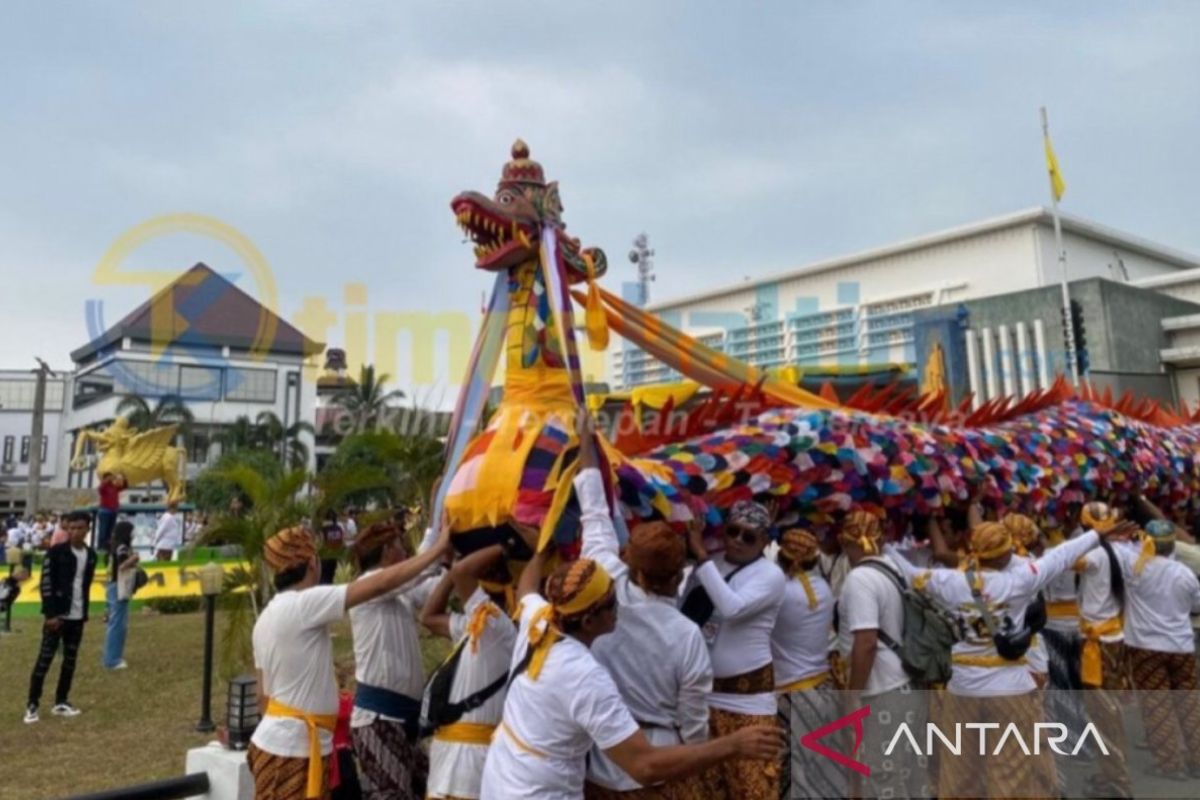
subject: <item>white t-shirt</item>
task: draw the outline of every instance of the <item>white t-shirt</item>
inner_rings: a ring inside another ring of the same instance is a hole
[[[815,568],[807,573],[817,603],[815,609],[811,609],[803,586],[798,577],[789,578],[786,584],[784,597],[772,635],[771,644],[774,661],[775,681],[777,687],[829,671],[827,652],[835,605],[831,589]]]
[[[7,547],[21,547],[24,541],[25,535],[23,529],[18,526],[7,529]]]
[[[155,532],[153,550],[179,550],[182,545],[182,529],[178,516],[166,510],[160,518]]]
[[[352,608],[349,613],[353,632],[357,682],[401,694],[419,702],[422,697],[425,679],[419,637],[418,615],[438,579],[438,575],[427,571],[399,589]],[[351,726],[358,727],[368,725],[380,715],[357,706],[352,711]],[[365,575],[379,571],[375,569],[366,571]]]
[[[346,585],[282,591],[270,600],[255,625],[252,636],[255,664],[262,673],[264,694],[294,709],[321,715],[335,715],[338,710],[338,696],[329,626],[345,615]],[[264,752],[287,757],[308,757],[309,752],[307,727],[302,720],[263,715],[251,741]],[[320,730],[320,737],[323,756],[332,752],[332,733]]]
[[[692,579],[704,587],[713,603],[714,611],[710,620],[705,626],[714,677],[732,677],[752,671],[772,662],[771,636],[783,597],[786,578],[777,565],[762,557],[744,567],[728,583],[724,576],[739,568],[719,554],[696,569]],[[714,692],[709,697],[710,707],[748,715],[768,715],[777,713],[778,704],[773,691],[743,695]]]
[[[476,590],[464,607],[463,613],[451,613],[449,623],[450,635],[453,640],[461,642],[467,635],[468,623],[477,612],[489,607],[497,613],[490,614],[474,648],[470,642],[464,642],[449,697],[450,702],[459,702],[492,684],[497,678],[507,675],[517,630],[511,619],[490,601],[484,591]],[[445,742],[434,737],[430,746],[430,765],[426,797],[479,798],[483,770],[489,747],[485,745]],[[506,694],[502,687],[478,708],[463,715],[459,722],[495,725],[501,720]]]
[[[618,602],[617,630],[594,641],[591,653],[609,671],[633,717],[640,723],[649,742],[656,746],[705,741],[708,737],[708,699],[712,686],[712,668],[707,646],[699,628],[676,609],[674,598],[651,595],[630,580],[628,567],[620,558],[616,532],[605,501],[599,470],[586,468],[574,479],[581,508],[582,556],[596,560],[613,578]],[[617,791],[637,790],[642,787],[597,748],[592,749],[587,780]]]
[[[839,624],[838,649],[844,659],[849,660],[855,632],[862,630],[881,630],[898,643],[902,641],[904,621],[902,596],[893,579],[875,567],[866,566],[861,563],[848,571],[844,581],[838,607]],[[875,660],[862,695],[869,697],[904,686],[910,680],[899,657],[879,637],[877,641]],[[898,571],[896,564],[902,558],[876,557]]]
[[[525,671],[512,682],[504,705],[503,724],[490,745],[483,775],[481,798],[485,800],[511,800],[520,796],[542,800],[576,800],[582,796],[585,776],[585,757],[594,744],[604,750],[614,747],[637,733],[639,727],[622,700],[613,679],[582,643],[567,635],[551,647],[536,682]],[[519,628],[511,666],[519,665],[528,647],[528,628],[533,617],[548,601],[533,593],[523,598]],[[513,736],[538,754],[530,753],[514,740]]]
[[[1082,558],[1084,568],[1079,571],[1080,578],[1079,591],[1079,615],[1082,620],[1091,623],[1101,623],[1121,615],[1121,607],[1112,591],[1110,560],[1103,547],[1097,547]],[[1099,641],[1108,642],[1123,641],[1123,634],[1119,629],[1115,634],[1102,635]]]
[[[829,585],[834,597],[839,598],[844,580],[850,569],[849,559],[840,551],[831,555],[821,551],[818,556],[818,569]]]
[[[1195,573],[1173,558],[1156,555],[1146,563],[1140,575],[1133,572],[1139,553],[1134,547],[1115,547],[1114,552],[1121,564],[1126,584],[1126,613],[1124,627],[1126,645],[1140,649],[1170,653],[1194,653],[1195,641],[1190,615],[1200,613],[1200,584]]]
[[[64,618],[68,620],[82,620],[86,601],[83,586],[88,552],[86,548],[71,548],[76,561],[75,571],[73,581],[73,590],[70,611]]]
[[[1044,594],[1048,603],[1053,603],[1074,601],[1078,602],[1078,593],[1076,584],[1077,576],[1073,570],[1068,569],[1046,585],[1044,589]],[[1079,636],[1079,618],[1077,614],[1059,615],[1049,614],[1046,627],[1057,632],[1074,636]],[[1049,548],[1048,552],[1068,542],[1072,541],[1082,533],[1082,529],[1076,528],[1063,542],[1053,548]]]
[[[1037,594],[1055,578],[1070,571],[1075,561],[1099,544],[1098,534],[1089,531],[1050,550],[1040,558],[1026,561],[1021,568],[1008,568],[1002,571],[984,570],[977,573],[983,584],[981,593],[983,602],[999,627],[1009,620],[1014,631],[1023,628],[1026,610]],[[997,651],[976,604],[965,571],[946,568],[919,570],[897,556],[895,560],[905,571],[911,585],[923,585],[923,591],[956,618],[966,638],[952,646],[953,655],[996,657]],[[970,697],[1023,694],[1036,688],[1029,666],[1017,662],[1009,666],[977,666],[954,664],[947,688],[953,694]],[[890,555],[897,551],[889,545],[885,548]]]

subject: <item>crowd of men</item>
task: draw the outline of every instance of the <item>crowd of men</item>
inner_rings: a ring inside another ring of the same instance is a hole
[[[701,524],[683,536],[662,521],[637,525],[621,548],[591,447],[585,444],[575,489],[582,513],[582,557],[550,568],[550,549],[535,554],[514,582],[509,576],[510,545],[495,545],[453,559],[448,533],[429,530],[413,556],[401,525],[379,522],[360,532],[352,548],[362,574],[348,585],[322,585],[317,540],[302,527],[280,531],[265,547],[278,592],[256,624],[254,646],[264,718],[248,754],[259,800],[328,796],[338,704],[329,625],[350,613],[358,682],[349,726],[361,790],[367,798],[620,798],[1003,797],[1058,797],[1058,779],[1051,749],[1031,754],[1015,746],[982,760],[884,752],[902,722],[921,735],[926,720],[1014,723],[1026,731],[1048,718],[1046,686],[1085,689],[1085,713],[1113,757],[1101,759],[1086,789],[1093,797],[1133,796],[1118,689],[1141,689],[1145,732],[1161,778],[1200,780],[1200,700],[1192,616],[1200,612],[1195,545],[1188,533],[1140,498],[1124,509],[1097,502],[1071,505],[1065,521],[1050,529],[1021,514],[981,511],[898,523],[867,511],[850,512],[826,534],[796,526],[775,534],[772,507],[744,500],[729,510],[716,545]],[[915,597],[927,598],[954,630],[945,685],[923,682],[904,647]],[[871,709],[861,750],[851,742],[829,745],[864,762],[866,776],[799,744],[800,738],[867,704]],[[450,657],[425,681],[419,640],[421,626],[454,642]],[[978,749],[969,732],[962,752]]]

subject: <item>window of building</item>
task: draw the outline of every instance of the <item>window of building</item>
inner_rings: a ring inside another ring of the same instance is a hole
[[[21,448],[20,461],[23,465],[29,463],[31,436],[23,436],[21,442]],[[40,456],[41,463],[45,463],[48,449],[48,437],[43,436],[41,441]],[[6,451],[7,449],[7,439],[12,437],[6,437]]]
[[[178,395],[184,400],[220,400],[222,384],[222,370],[217,367],[182,365],[179,371]]]
[[[229,400],[253,402],[274,403],[276,396],[276,388],[277,378],[275,370],[231,368],[226,371],[225,397]]]
[[[146,397],[157,397],[177,394],[180,384],[180,368],[177,364],[130,360],[116,360],[106,369],[119,380],[123,393],[136,394]]]
[[[73,408],[80,408],[109,396],[114,393],[114,381],[112,377],[101,370],[96,371],[76,378],[74,382],[74,389]]]
[[[3,448],[3,463],[12,463],[15,450],[15,436],[9,435],[4,437]]]
[[[203,464],[207,462],[210,440],[208,435],[203,433],[192,433],[191,440],[189,446],[189,462],[195,464]]]

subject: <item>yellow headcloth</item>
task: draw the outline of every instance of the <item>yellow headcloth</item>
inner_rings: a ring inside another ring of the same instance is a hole
[[[317,552],[315,539],[306,529],[297,526],[281,530],[267,540],[263,547],[263,558],[272,571],[279,572],[308,563]]]
[[[879,518],[867,511],[858,510],[850,513],[846,518],[839,533],[839,539],[843,541],[858,544],[867,555],[879,553],[878,541],[882,538],[882,526]]]
[[[579,571],[584,583],[570,597],[559,600],[554,597],[547,598],[551,601],[536,613],[530,623],[528,631],[528,639],[533,652],[527,671],[530,680],[536,681],[553,644],[563,636],[559,626],[563,619],[581,615],[606,598],[612,589],[612,579],[600,564],[589,559],[580,559],[558,569],[568,569],[572,572]]]
[[[983,522],[973,528],[971,532],[970,544],[972,555],[979,559],[990,559],[1002,556],[1013,550],[1013,538],[1008,527],[1002,523],[992,522]]]
[[[1118,511],[1105,503],[1096,501],[1085,504],[1082,509],[1080,519],[1084,527],[1102,533],[1106,532],[1116,525],[1119,520]]]
[[[1147,524],[1144,531],[1140,534],[1141,544],[1139,555],[1134,566],[1134,573],[1140,575],[1146,565],[1156,554],[1156,543],[1166,543],[1175,541],[1175,529],[1173,524],[1165,520],[1156,519]]]
[[[809,576],[801,564],[811,561],[818,555],[819,547],[817,540],[813,534],[806,530],[800,529],[791,529],[782,534],[780,542],[780,552],[787,558],[791,565],[793,574],[800,582],[805,592],[809,610],[816,609],[818,602]]]
[[[1032,546],[1039,536],[1039,532],[1035,523],[1030,517],[1017,513],[1010,513],[1003,516],[1000,522],[1009,532],[1013,542],[1015,551],[1022,556],[1027,555],[1028,548]]]

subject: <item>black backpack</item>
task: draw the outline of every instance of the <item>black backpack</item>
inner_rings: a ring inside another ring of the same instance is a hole
[[[450,655],[435,671],[426,685],[427,703],[426,718],[422,721],[421,736],[431,735],[437,728],[457,722],[466,714],[480,707],[505,686],[509,679],[509,675],[506,671],[490,684],[458,702],[450,702],[449,698],[463,649],[467,642],[466,636],[454,649]]]
[[[881,642],[898,656],[912,681],[921,687],[943,684],[949,680],[951,672],[951,647],[960,640],[953,618],[925,595],[910,588],[901,573],[883,561],[872,559],[860,561],[859,566],[868,566],[888,576],[899,590],[903,605],[903,642],[897,642],[881,628],[877,633]]]

